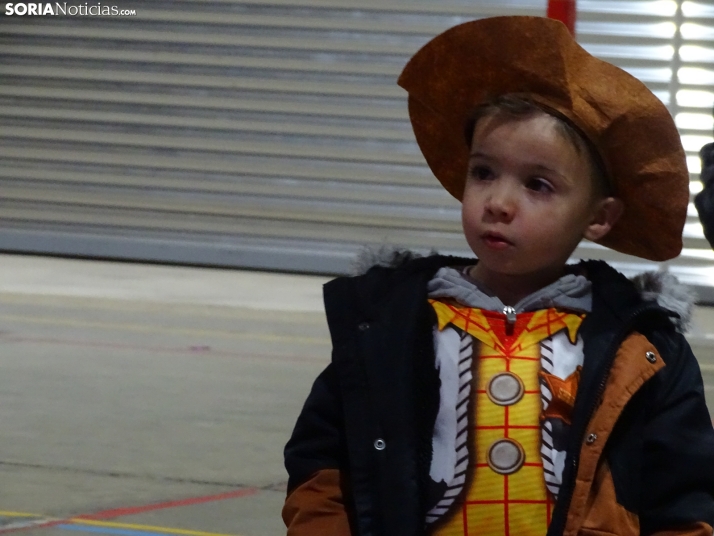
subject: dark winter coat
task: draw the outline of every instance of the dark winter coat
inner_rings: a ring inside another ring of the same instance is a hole
[[[439,402],[439,377],[435,369],[432,331],[436,319],[427,301],[427,283],[442,265],[461,265],[473,261],[435,256],[411,261],[397,268],[375,267],[360,277],[336,279],[325,286],[325,304],[333,345],[333,361],[317,379],[284,452],[290,480],[284,516],[291,536],[415,536],[425,534],[424,519],[429,504],[426,495],[433,429]],[[588,262],[583,265],[593,285],[593,308],[580,329],[584,342],[584,365],[574,411],[568,459],[548,536],[586,534],[627,536],[641,534],[711,535],[714,522],[714,432],[704,401],[701,373],[688,345],[672,324],[671,313],[652,302],[644,301],[631,282],[603,262]]]

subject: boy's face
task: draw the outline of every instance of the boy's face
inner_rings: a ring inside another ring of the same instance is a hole
[[[601,203],[594,194],[593,181],[589,162],[556,127],[556,119],[544,113],[519,119],[497,114],[480,119],[475,126],[468,174],[463,197],[462,222],[467,242],[480,260],[476,268],[479,280],[488,285],[491,279],[494,283],[515,277],[522,283],[532,279],[534,290],[555,280],[561,275],[564,264],[583,237],[595,240],[606,234],[610,227],[603,228]]]

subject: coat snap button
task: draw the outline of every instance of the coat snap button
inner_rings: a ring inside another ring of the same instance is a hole
[[[386,443],[383,439],[379,438],[374,441],[374,448],[379,451],[383,451],[386,447]]]
[[[597,434],[593,433],[592,433],[588,435],[586,439],[586,443],[589,445],[593,444],[597,439]]]
[[[365,331],[369,329],[370,325],[366,322],[363,322],[358,325],[358,329],[361,331]]]
[[[647,360],[651,363],[655,363],[657,359],[656,355],[654,352],[648,351],[645,355]]]

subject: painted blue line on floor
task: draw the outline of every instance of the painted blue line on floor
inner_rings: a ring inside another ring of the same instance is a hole
[[[55,527],[60,529],[84,532],[108,534],[120,536],[145,536],[149,535],[154,536],[173,536],[169,533],[162,533],[113,528],[86,525],[66,524],[62,524]]]

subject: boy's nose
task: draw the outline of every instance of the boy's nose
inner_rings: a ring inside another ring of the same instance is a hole
[[[515,212],[516,204],[512,191],[507,187],[497,186],[490,191],[485,204],[485,210],[488,215],[500,221],[510,221],[513,217]]]

